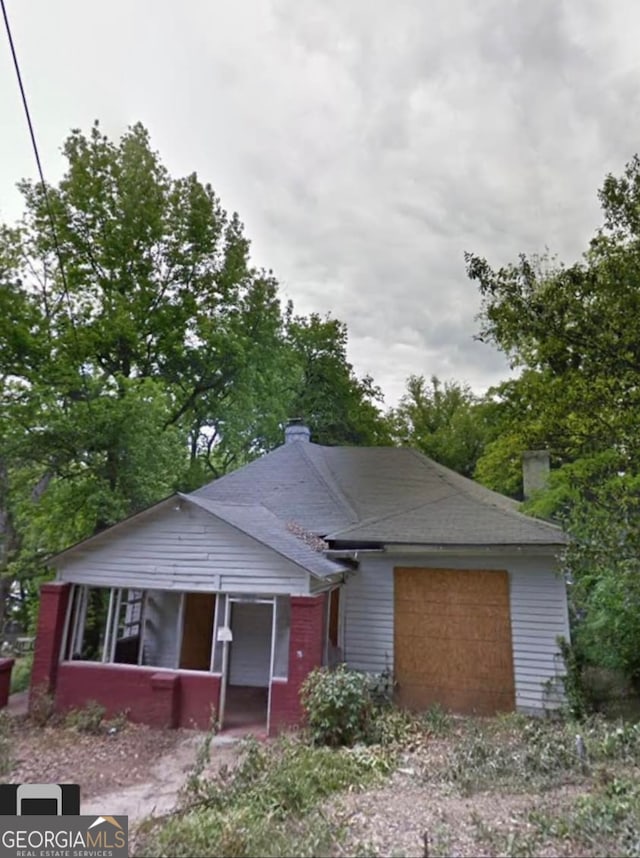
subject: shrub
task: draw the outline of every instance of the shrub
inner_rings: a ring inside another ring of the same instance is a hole
[[[13,756],[12,752],[13,744],[11,737],[11,726],[9,716],[4,712],[0,712],[0,776],[7,775],[11,770],[13,763]]]
[[[368,739],[376,712],[371,680],[366,674],[348,668],[342,664],[333,669],[317,668],[311,672],[302,686],[301,700],[313,742],[334,747],[354,744]]]
[[[585,664],[584,655],[576,646],[571,644],[563,637],[559,637],[557,641],[564,664],[565,672],[562,679],[568,712],[574,718],[580,720],[593,710],[593,705],[586,688],[583,677]]]
[[[44,686],[33,689],[30,694],[29,703],[29,719],[37,726],[43,727],[51,721],[54,713],[54,699],[52,694]]]
[[[196,773],[189,784],[188,807],[146,833],[139,849],[139,855],[204,856],[300,855],[311,856],[335,853],[335,841],[339,834],[323,816],[317,805],[331,794],[354,786],[361,787],[387,774],[393,764],[384,750],[363,747],[334,749],[310,746],[299,738],[284,737],[267,746],[249,738],[242,743],[240,760],[234,769],[223,767],[211,778]]]
[[[421,724],[428,734],[432,736],[444,736],[450,733],[452,726],[452,716],[438,704],[433,704],[420,718]]]
[[[33,652],[16,660],[13,666],[11,678],[10,693],[13,694],[27,690],[29,687],[33,662]]]
[[[72,728],[79,732],[93,734],[98,734],[102,732],[102,727],[104,716],[106,711],[105,707],[95,701],[89,701],[83,708],[71,710],[67,714],[65,718],[65,726]]]

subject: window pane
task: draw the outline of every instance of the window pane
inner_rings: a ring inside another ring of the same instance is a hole
[[[68,629],[66,655],[68,659],[79,660],[101,661],[105,637],[109,601],[111,590],[107,588],[76,586],[73,601]]]
[[[113,659],[114,663],[138,664],[141,636],[141,625],[144,591],[121,589],[117,612],[114,624],[116,638],[113,647]]]
[[[142,664],[155,667],[164,667],[173,669],[177,666],[178,658],[178,627],[181,593],[158,591],[148,591],[144,616],[144,630]]]
[[[291,608],[290,610],[290,598],[287,596],[278,596],[276,599],[276,622],[274,652],[274,665],[273,676],[279,678],[288,678],[289,653],[290,627]]]

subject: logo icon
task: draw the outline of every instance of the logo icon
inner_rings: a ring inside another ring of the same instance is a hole
[[[0,784],[0,858],[50,858],[55,855],[67,858],[106,858],[128,858],[128,817],[111,815],[87,816],[80,815],[80,785],[68,784]]]
[[[0,816],[64,815],[80,815],[80,787],[76,784],[0,784]]]

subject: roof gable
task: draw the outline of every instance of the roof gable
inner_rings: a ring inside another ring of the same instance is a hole
[[[198,510],[200,514],[223,522],[225,527],[238,531],[238,541],[249,540],[299,568],[301,572],[320,579],[345,572],[345,567],[338,562],[329,559],[309,544],[305,530],[289,527],[261,505],[245,505],[223,504],[178,493],[94,536],[80,542],[52,558],[51,563],[56,566],[74,564],[78,559],[84,560],[89,554],[130,542],[132,535],[137,544],[134,552],[142,558],[155,553],[152,544],[163,532],[162,528],[156,533],[157,520],[170,510],[179,512],[181,503]],[[173,536],[172,564],[178,562],[177,554],[188,553],[186,534],[178,528]],[[150,538],[145,549],[144,532],[149,531]]]

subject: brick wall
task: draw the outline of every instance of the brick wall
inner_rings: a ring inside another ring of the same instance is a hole
[[[272,735],[285,726],[300,724],[303,715],[299,697],[301,684],[313,668],[322,664],[325,631],[324,622],[326,593],[314,597],[298,596],[291,596],[291,620],[288,677],[287,681],[273,681],[271,689],[271,712],[270,731]]]
[[[184,673],[137,666],[80,662],[59,662],[60,651],[70,588],[68,584],[43,584],[31,688],[48,690],[55,693],[55,704],[58,711],[81,707],[93,699],[105,707],[109,716],[128,709],[131,720],[160,727],[175,726],[208,729],[212,705],[217,710],[219,706],[220,678],[207,673]],[[292,596],[288,675],[287,681],[272,682],[270,730],[272,734],[286,726],[300,724],[303,715],[299,699],[300,687],[311,669],[322,664],[325,630],[325,593],[317,596]]]
[[[217,720],[219,709],[220,686],[221,678],[206,672],[198,673],[180,673],[180,694],[179,727],[207,730],[210,726],[211,710],[213,706]]]
[[[89,701],[95,701],[105,707],[107,718],[127,710],[131,721],[148,724],[157,727],[175,727],[178,721],[178,673],[170,671],[162,671],[152,668],[123,665],[80,662],[67,662],[60,665],[55,698],[55,711],[64,711],[85,706]]]
[[[11,677],[12,670],[14,663],[14,659],[10,658],[0,658],[0,708],[7,706],[10,691]]]
[[[179,727],[205,729],[209,727],[211,706],[218,707],[220,679],[208,673],[188,674],[149,667],[81,662],[67,662],[60,665],[55,699],[56,711],[63,711],[83,707],[90,701],[96,701],[106,708],[107,717],[126,711],[131,721],[162,728]]]
[[[53,692],[55,688],[70,588],[68,583],[52,582],[41,585],[38,624],[31,681],[31,692]],[[32,693],[31,700],[36,696]]]

